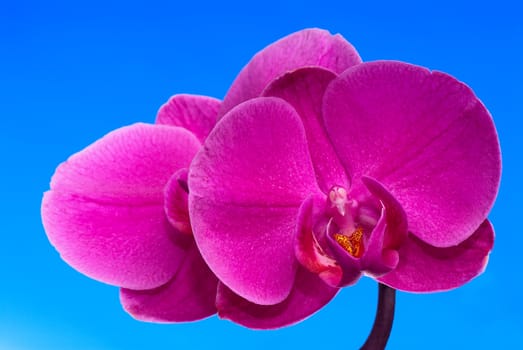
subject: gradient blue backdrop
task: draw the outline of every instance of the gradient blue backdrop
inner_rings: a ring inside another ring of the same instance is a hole
[[[424,295],[399,293],[390,349],[520,349],[523,330],[523,307],[520,298],[523,237],[520,224],[522,205],[522,71],[522,10],[517,1],[498,0],[494,3],[449,1],[385,1],[381,3],[358,1],[243,1],[235,3],[195,1],[173,2],[45,1],[1,1],[0,6],[0,178],[2,186],[0,205],[0,349],[16,350],[68,349],[87,350],[215,348],[244,349],[278,349],[293,343],[302,348],[337,347],[354,350],[364,341],[373,322],[376,294],[375,284],[369,278],[343,291],[333,302],[302,324],[276,331],[252,331],[215,317],[197,323],[177,325],[146,324],[135,321],[120,308],[117,289],[88,279],[63,263],[48,242],[40,221],[40,199],[57,164],[111,130],[138,121],[153,122],[157,108],[173,94],[184,92],[223,97],[234,76],[255,52],[278,38],[305,27],[322,27],[342,34],[356,46],[364,60],[387,59],[401,60],[448,72],[470,85],[491,111],[500,134],[505,169],[498,200],[490,216],[498,236],[486,273],[465,286],[452,292]]]

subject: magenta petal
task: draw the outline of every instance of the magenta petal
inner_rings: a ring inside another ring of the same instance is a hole
[[[81,151],[73,155],[58,167],[51,181],[51,190],[67,193],[72,193],[89,198],[95,199],[99,202],[112,202],[124,204],[135,203],[163,203],[163,188],[173,173],[179,169],[187,167],[200,147],[200,143],[191,133],[184,129],[158,125],[151,125],[139,123],[115,130]]]
[[[307,147],[303,127],[295,111],[282,100],[274,98],[256,98],[239,106],[226,115],[209,136],[204,146],[194,159],[189,172],[189,211],[195,238],[202,255],[218,278],[236,293],[253,302],[260,304],[275,304],[285,299],[290,292],[297,264],[293,246],[298,210],[301,203],[309,194],[319,193]]]
[[[356,258],[351,255],[336,242],[330,233],[327,233],[327,244],[330,249],[333,256],[341,268],[342,272],[342,276],[339,282],[339,287],[343,287],[355,284],[358,281],[362,274],[362,268],[360,259]]]
[[[500,152],[496,131],[489,113],[469,88],[446,74],[437,72],[431,72],[423,68],[399,62],[372,62],[352,67],[331,83],[325,95],[324,106],[324,116],[327,131],[342,162],[354,179],[366,175],[374,178],[381,182],[401,204],[407,214],[410,232],[429,244],[442,247],[456,245],[468,238],[471,232],[481,224],[491,207],[496,195],[500,178]]]
[[[117,203],[98,203],[93,199],[51,190],[45,193],[42,205],[43,223],[51,244],[57,249],[63,260],[80,272],[92,278],[108,284],[136,289],[144,289],[153,288],[165,283],[172,277],[181,261],[184,251],[172,242],[170,237],[176,232],[166,220],[162,204],[137,205],[137,204],[124,205]]]
[[[221,101],[217,99],[205,96],[180,94],[172,97],[159,110],[157,115],[156,124],[162,124],[182,127],[190,131],[202,142],[203,142],[216,123],[217,116]]]
[[[225,116],[209,136],[204,145],[193,161],[189,174],[190,197],[200,197],[211,203],[215,202],[232,205],[269,207],[299,207],[305,198],[312,194],[319,192],[315,178],[303,126],[295,110],[283,100],[270,97],[262,97],[253,99],[238,106]]]
[[[139,290],[121,289],[120,294],[120,300],[125,310],[138,320],[152,322],[182,322],[199,320],[217,312],[215,304],[218,281],[202,259],[194,242],[190,236],[186,236],[189,246],[179,269],[171,280],[166,284],[155,289],[138,291]]]
[[[399,252],[399,263],[395,270],[377,280],[396,289],[411,292],[433,292],[453,289],[466,283],[483,272],[488,260],[489,254],[492,248],[494,239],[494,231],[489,221],[485,220],[477,230],[466,240],[455,247],[441,248],[432,247],[414,236],[409,236]]]
[[[259,329],[272,329],[290,325],[298,322],[310,316],[324,306],[335,296],[339,289],[327,286],[316,274],[309,272],[303,268],[298,268],[295,284],[288,297],[279,304],[266,306],[252,303],[235,294],[223,284],[219,284],[217,299],[217,306],[219,316],[250,328]]]
[[[300,116],[305,129],[309,149],[318,182],[322,190],[327,193],[333,185],[349,188],[350,183],[326,133],[323,123],[322,110],[323,95],[328,85],[337,75],[331,71],[317,67],[310,67],[296,70],[286,74],[275,80],[264,90],[263,95],[268,96],[280,97],[292,105]]]
[[[202,197],[190,197],[190,211],[194,234],[199,248],[204,258],[217,277],[237,293],[249,300],[258,304],[268,305],[279,303],[287,297],[293,285],[295,272],[298,265],[294,255],[293,240],[298,209],[291,207],[286,208],[248,207],[213,203]]]
[[[353,46],[340,35],[331,35],[328,31],[317,29],[306,29],[287,36],[268,46],[256,54],[242,70],[233,83],[224,99],[219,115],[223,115],[233,107],[246,100],[259,96],[270,81],[285,73],[302,67],[313,66],[323,67],[338,73],[362,61]]]
[[[183,249],[172,241],[173,230],[165,217],[163,205],[163,187],[173,172],[182,167],[187,167],[199,147],[199,142],[185,129],[154,125],[136,124],[112,132],[72,157],[58,167],[51,181],[51,190],[45,193],[42,204],[42,220],[49,239],[65,261],[81,272],[102,282],[134,289],[146,289],[156,287],[167,282],[177,270]]]

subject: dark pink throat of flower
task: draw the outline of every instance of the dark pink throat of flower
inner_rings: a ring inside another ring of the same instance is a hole
[[[363,273],[375,276],[382,276],[395,268],[398,262],[397,251],[403,242],[407,234],[407,228],[401,208],[397,202],[378,182],[367,178],[365,182],[369,190],[365,196],[358,193],[356,197],[344,187],[338,186],[331,187],[323,203],[304,205],[304,217],[309,217],[301,223],[297,244],[297,259],[310,271],[316,273],[327,283],[334,286],[343,286],[355,283]]]

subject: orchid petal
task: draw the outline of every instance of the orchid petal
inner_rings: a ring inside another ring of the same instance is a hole
[[[218,278],[236,293],[253,302],[260,304],[275,304],[284,300],[291,290],[297,265],[293,246],[297,214],[302,201],[311,193],[318,193],[303,127],[294,109],[282,100],[274,98],[257,98],[243,104],[234,109],[220,122],[209,136],[204,146],[194,159],[189,172],[189,210],[195,238],[202,255]]]
[[[494,239],[494,231],[489,221],[485,220],[477,230],[465,241],[454,247],[440,248],[430,246],[414,236],[410,236],[399,251],[399,263],[395,270],[378,279],[381,282],[393,288],[409,292],[434,292],[447,290],[459,287],[483,272],[488,260],[489,254],[492,248]]]
[[[308,145],[317,179],[321,189],[326,193],[335,185],[349,188],[350,184],[344,169],[339,160],[326,133],[323,123],[322,112],[323,95],[328,85],[337,75],[331,71],[317,67],[309,67],[296,70],[286,74],[275,80],[264,90],[263,95],[268,96],[280,97],[292,105],[300,116],[305,129]]]
[[[149,290],[141,290],[120,289],[120,300],[125,310],[138,320],[150,322],[183,322],[199,320],[217,312],[215,304],[218,281],[202,259],[194,242],[190,236],[186,236],[187,249],[180,267],[173,278],[165,285]]]
[[[170,98],[168,102],[161,106],[157,115],[156,124],[161,124],[182,127],[192,132],[198,138],[200,142],[203,142],[216,123],[219,108],[220,108],[221,101],[217,99],[205,96],[181,94]]]
[[[339,282],[338,286],[341,287],[349,286],[354,284],[358,281],[362,274],[362,268],[361,264],[360,259],[355,257],[350,254],[341,246],[336,241],[331,234],[327,234],[326,237],[328,246],[333,256],[341,268],[342,272],[342,276]]]
[[[293,285],[297,262],[293,253],[293,237],[298,209],[291,207],[286,208],[282,207],[243,207],[239,205],[227,205],[212,203],[201,197],[190,197],[189,204],[195,239],[204,258],[217,277],[238,294],[257,304],[268,305],[279,303],[287,297]]]
[[[310,316],[329,302],[337,293],[339,289],[327,286],[316,274],[310,272],[303,268],[298,268],[294,286],[287,298],[279,304],[266,306],[252,303],[237,295],[224,285],[220,283],[218,290],[217,301],[218,315],[222,318],[227,319],[247,327],[255,329],[272,329],[287,326],[298,322]]]
[[[407,214],[410,231],[420,239],[433,246],[444,247],[456,245],[466,239],[482,222],[491,208],[496,195],[500,177],[500,151],[495,128],[489,113],[469,88],[446,74],[399,62],[381,62],[363,63],[349,69],[331,83],[325,94],[324,105],[324,118],[327,131],[342,162],[353,180],[365,175],[374,178],[381,182],[399,202]]]
[[[42,217],[44,226],[50,241],[60,253],[62,258],[77,270],[93,278],[106,283],[134,289],[144,289],[153,288],[165,283],[174,275],[181,261],[179,255],[184,251],[172,239],[173,229],[166,220],[163,207],[163,187],[173,172],[182,167],[187,167],[199,147],[199,143],[194,136],[184,129],[157,125],[136,124],[112,132],[67,160],[58,167],[51,181],[51,190],[45,193],[42,203]]]
[[[189,175],[190,197],[201,197],[210,202],[267,207],[299,207],[305,198],[314,193],[319,193],[309,153],[304,129],[299,117],[294,109],[282,99],[270,97],[259,97],[244,103],[233,110],[217,125],[192,163]]]
[[[227,93],[221,106],[220,115],[224,115],[229,110],[242,102],[260,95],[265,87],[274,79],[283,74],[296,69],[308,66],[324,67],[337,73],[341,73],[346,69],[361,62],[360,58],[354,47],[339,34],[331,35],[328,31],[317,29],[306,29],[287,36],[268,46],[256,54],[246,66],[241,71]]]

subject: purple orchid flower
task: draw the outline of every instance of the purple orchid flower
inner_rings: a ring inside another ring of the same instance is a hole
[[[446,74],[401,62],[380,61],[358,64],[340,72],[329,68],[309,67],[294,70],[268,82],[258,98],[259,84],[253,80],[252,93],[238,98],[234,87],[224,101],[234,100],[240,104],[224,103],[226,113],[213,130],[196,156],[189,170],[189,212],[196,242],[204,259],[219,279],[217,302],[219,315],[251,328],[275,328],[294,323],[312,314],[331,300],[341,287],[352,285],[364,274],[392,288],[410,292],[433,292],[457,288],[483,272],[493,245],[494,231],[487,218],[497,193],[501,170],[500,150],[496,131],[491,116],[469,87]],[[286,55],[281,55],[264,69],[279,71],[279,65],[286,66]],[[240,76],[242,91],[250,91],[251,81]]]
[[[284,73],[306,66],[319,67],[339,72],[361,61],[354,48],[339,35],[333,36],[326,31],[313,29],[299,32],[278,41],[259,53],[240,74],[223,103],[213,98],[188,95],[176,95],[160,109],[155,125],[137,124],[115,130],[70,158],[58,167],[52,179],[50,191],[45,193],[42,204],[42,220],[49,239],[65,261],[77,270],[98,281],[121,287],[120,298],[124,308],[137,319],[156,322],[177,322],[198,320],[216,313],[216,296],[218,281],[201,257],[194,240],[188,213],[187,170],[194,156],[215,124],[218,117],[238,103],[259,95],[268,83]]]
[[[48,238],[68,264],[88,276],[102,282],[121,287],[120,298],[125,309],[136,318],[144,321],[173,322],[198,320],[215,313],[216,278],[203,261],[193,239],[187,209],[186,175],[189,164],[214,125],[221,102],[209,97],[189,95],[176,95],[160,109],[155,125],[139,123],[115,130],[73,156],[59,166],[52,178],[50,191],[45,193],[42,203],[42,219]]]

